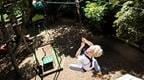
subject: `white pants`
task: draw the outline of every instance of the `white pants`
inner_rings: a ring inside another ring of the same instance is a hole
[[[69,68],[70,66],[70,69],[83,72],[83,65],[81,64],[70,64]],[[93,69],[98,72],[102,71],[101,70],[101,69],[96,59],[94,60],[92,65],[94,65],[92,69]]]
[[[70,66],[69,66],[71,70],[79,71],[83,72],[82,65],[83,64],[70,64]]]

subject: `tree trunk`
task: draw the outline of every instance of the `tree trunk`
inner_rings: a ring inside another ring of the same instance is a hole
[[[5,27],[5,23],[3,15],[3,13],[1,13],[1,17],[0,30],[1,34],[0,34],[3,41],[7,40],[8,38],[7,31]]]
[[[19,70],[18,65],[16,61],[16,49],[17,49],[19,44],[11,43],[11,46],[9,46],[10,51],[9,49],[9,54],[11,58],[12,66],[14,67],[14,71],[15,71],[17,77],[15,78],[19,79],[17,78],[21,78],[20,68]]]

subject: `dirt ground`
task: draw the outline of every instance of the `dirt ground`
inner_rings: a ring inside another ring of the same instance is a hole
[[[143,57],[140,56],[143,55],[143,54],[136,49],[131,47],[126,44],[106,36],[101,35],[97,34],[93,35],[87,28],[81,25],[77,24],[66,25],[62,24],[63,25],[58,25],[57,27],[50,29],[47,30],[51,39],[43,39],[45,40],[49,40],[53,42],[62,54],[64,56],[62,56],[64,60],[63,67],[63,71],[60,72],[58,76],[59,77],[55,77],[55,73],[51,75],[44,77],[44,80],[114,80],[119,77],[127,73],[132,74],[138,77],[142,77],[144,75],[143,71],[139,70],[140,69],[144,70],[144,64],[139,63]],[[77,60],[74,57],[76,51],[80,45],[81,37],[83,36],[87,38],[96,44],[97,44],[101,45],[104,50],[104,55],[101,57],[97,59],[102,69],[103,75],[100,76],[96,74],[93,74],[91,71],[83,73],[83,72],[74,71],[69,68],[69,64],[74,63],[76,63]],[[44,42],[48,42],[50,41],[42,41]],[[135,64],[137,65],[132,65]],[[56,26],[55,24],[54,26]],[[37,77],[38,79],[38,76]]]
[[[96,32],[95,31],[95,35],[94,35],[90,32],[88,28],[89,26],[77,24],[78,23],[70,23],[68,24],[57,24],[48,26],[48,29],[46,30],[41,30],[37,35],[42,37],[42,41],[44,45],[45,43],[49,43],[53,44],[61,53],[60,56],[62,56],[63,60],[63,70],[59,73],[58,77],[54,76],[56,75],[56,73],[49,75],[46,76],[42,79],[45,80],[114,80],[119,77],[127,73],[131,74],[133,75],[144,79],[144,53],[143,53],[137,49],[132,47],[128,45],[109,36],[104,36]],[[103,75],[101,75],[93,74],[91,71],[83,73],[83,72],[74,71],[69,68],[69,64],[74,63],[77,61],[75,57],[74,56],[76,51],[80,45],[81,37],[83,36],[87,38],[87,39],[91,41],[95,44],[97,44],[101,45],[104,51],[104,55],[97,59],[102,69],[102,71]],[[22,58],[23,60],[19,65],[20,69],[23,70],[23,75],[25,75],[25,77],[30,77],[28,78],[24,78],[27,80],[40,80],[40,78],[36,75],[33,73],[32,66],[33,61],[32,54],[29,54],[29,55]],[[0,61],[2,64],[0,65],[1,71],[0,69],[0,80],[17,80],[15,79],[9,78],[5,79],[1,77],[2,76],[6,76],[2,73],[4,72],[6,73],[9,71],[13,70],[13,68],[10,68],[10,69],[4,66],[5,64],[9,65],[9,63],[8,62],[4,63],[3,61],[7,59],[5,58],[6,59],[1,59]],[[12,74],[7,74],[6,78],[7,77],[11,75]]]

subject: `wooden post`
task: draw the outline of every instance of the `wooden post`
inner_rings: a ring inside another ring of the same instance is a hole
[[[5,23],[3,13],[1,13],[1,21],[0,26],[1,30],[0,30],[2,34],[2,36],[1,36],[3,41],[7,40],[8,38],[8,36],[7,31],[5,27]]]
[[[17,78],[21,78],[21,74],[19,69],[18,66],[17,62],[16,61],[16,49],[17,49],[19,44],[18,44],[11,42],[9,46],[8,45],[9,49],[9,52],[8,52],[10,56],[11,61],[14,68],[14,72],[15,71],[17,76],[19,77]]]
[[[76,4],[77,12],[79,22],[81,23],[81,18],[80,9],[79,0],[75,0]]]

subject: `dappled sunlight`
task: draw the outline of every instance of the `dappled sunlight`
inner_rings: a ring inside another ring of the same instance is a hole
[[[26,64],[29,64],[34,65],[34,60],[33,56],[29,57],[28,57],[23,60],[19,65],[19,68],[23,68],[21,67],[26,66]]]
[[[123,77],[127,80],[132,77],[136,79],[136,78],[140,78],[144,80],[144,23],[143,25],[144,17],[144,0],[133,0],[129,1],[125,0],[75,0],[53,0],[35,0],[0,0],[0,80],[124,80]],[[101,47],[99,51],[94,50],[92,53],[91,48],[93,44]],[[82,54],[85,53],[85,58],[80,60],[77,54]],[[104,54],[99,57],[92,57],[94,56],[93,52]],[[89,68],[90,70],[86,69],[85,66]],[[90,46],[89,51],[87,48]]]
[[[74,77],[72,80],[74,79],[83,80],[88,80],[94,79],[99,80],[97,79],[104,80],[114,80],[119,77],[127,73],[132,74],[138,77],[142,77],[143,73],[144,72],[139,72],[138,66],[139,67],[140,67],[139,65],[135,65],[135,63],[131,62],[131,58],[130,60],[126,58],[124,58],[128,55],[122,56],[126,53],[122,49],[125,48],[128,50],[134,50],[134,48],[132,48],[129,46],[114,39],[111,40],[110,37],[106,37],[102,35],[96,34],[94,35],[85,28],[83,26],[75,25],[58,25],[60,26],[47,30],[49,32],[51,40],[50,40],[60,53],[60,55],[65,55],[63,58],[65,57],[65,60],[63,66],[64,69],[60,74],[58,78],[58,80],[61,79],[67,80],[67,79],[71,80],[69,77]],[[76,50],[77,50],[80,45],[80,40],[82,36],[84,36],[91,40],[93,42],[97,44],[101,45],[104,50],[104,55],[101,57],[97,59],[102,69],[102,71],[103,75],[99,76],[97,74],[93,74],[91,71],[89,72],[84,73],[71,70],[69,67],[70,64],[78,62],[76,58],[74,58]],[[55,76],[53,75],[55,74],[44,77],[44,79],[51,79]],[[63,76],[68,74],[72,74],[68,76]],[[117,46],[122,46],[123,48],[120,48]],[[45,36],[46,38],[46,35],[42,35]],[[137,62],[136,58],[135,61]],[[132,59],[134,58],[132,57],[131,57]],[[139,58],[141,59],[140,56]],[[142,65],[141,68],[142,70]],[[134,54],[133,52],[132,54]]]
[[[120,42],[115,39],[110,39],[112,38],[101,35],[97,34],[93,35],[88,29],[81,25],[69,25],[63,24],[59,25],[53,25],[50,27],[54,26],[56,27],[50,28],[51,29],[41,31],[40,33],[35,36],[37,36],[37,40],[36,38],[32,38],[35,39],[32,41],[36,41],[39,43],[34,45],[33,46],[37,47],[43,44],[49,44],[49,43],[53,45],[59,53],[59,56],[62,56],[63,62],[63,71],[61,71],[58,77],[58,80],[96,80],[114,80],[119,77],[127,73],[132,74],[138,77],[142,77],[144,74],[142,70],[144,70],[143,67],[143,63],[140,64],[139,61],[142,61],[143,57],[144,56],[135,56],[136,54],[134,53],[142,54],[138,50],[129,46],[124,43]],[[77,59],[75,57],[75,53],[78,48],[79,48],[82,35],[83,36],[87,38],[96,44],[100,44],[104,51],[104,55],[97,59],[102,69],[102,75],[98,75],[90,71],[85,73],[81,72],[74,71],[69,68],[70,64],[75,63],[77,63]],[[17,61],[19,65],[20,71],[21,71],[24,78],[27,79],[36,80],[34,79],[39,79],[41,78],[37,76],[35,71],[34,69],[35,65],[34,63],[34,59],[31,52],[28,51],[30,50],[24,50],[22,53],[17,55],[18,58]],[[13,66],[9,63],[7,62],[4,63],[6,64],[1,64],[2,68],[1,67],[2,70],[0,74],[3,73],[3,78],[4,77],[6,78],[5,74],[8,74],[8,72],[6,72],[7,68],[11,68]],[[54,79],[55,73],[44,77],[44,80],[50,79]],[[128,53],[128,52],[134,54],[134,55],[129,56],[125,54]],[[64,76],[68,74],[71,74],[68,76]],[[11,69],[11,73],[14,73]],[[70,77],[73,77],[73,79],[70,79]],[[5,61],[1,59],[0,61]],[[23,48],[21,45],[20,51],[22,47]],[[2,72],[4,71],[5,69],[5,73]],[[9,65],[9,67],[7,66],[5,65]],[[125,58],[128,57],[130,58]],[[133,61],[134,58],[134,63]]]

